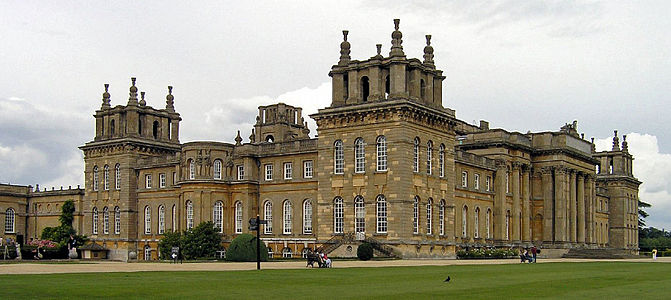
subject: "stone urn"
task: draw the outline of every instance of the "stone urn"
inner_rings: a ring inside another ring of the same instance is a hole
[[[128,258],[131,260],[133,260],[137,259],[137,252],[133,251],[130,251],[128,254]]]

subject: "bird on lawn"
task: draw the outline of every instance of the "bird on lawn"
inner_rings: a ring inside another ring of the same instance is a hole
[[[449,275],[444,281],[445,282],[449,282],[451,279]]]

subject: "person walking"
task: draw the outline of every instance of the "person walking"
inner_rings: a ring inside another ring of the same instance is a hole
[[[652,252],[652,256],[653,260],[656,260],[657,258],[657,249],[653,249]]]
[[[538,250],[534,245],[531,249],[531,250],[532,255],[533,263],[536,263],[537,256]]]

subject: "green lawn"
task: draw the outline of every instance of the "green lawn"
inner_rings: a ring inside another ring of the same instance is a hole
[[[427,298],[488,299],[539,298],[576,299],[671,299],[671,264],[663,263],[593,262],[580,263],[561,263],[493,265],[362,268],[277,270],[210,272],[161,272],[60,274],[48,275],[0,275],[0,299],[49,298],[78,298],[82,299],[101,298],[234,298],[238,299],[317,298],[321,299],[342,298],[395,298],[404,299]],[[448,275],[452,278],[449,283],[442,282]]]

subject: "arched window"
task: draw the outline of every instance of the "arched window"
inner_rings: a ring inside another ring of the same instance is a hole
[[[217,232],[222,233],[223,233],[223,202],[221,201],[216,201],[213,208],[213,218],[214,226]]]
[[[444,144],[441,144],[439,147],[439,175],[440,177],[444,177],[445,173],[444,172],[444,164],[445,152],[445,148]]]
[[[282,250],[282,254],[283,258],[291,258],[292,256],[292,250],[289,248],[287,247]]]
[[[152,130],[153,136],[154,139],[158,139],[159,131],[159,123],[158,121],[154,121]]]
[[[312,232],[312,204],[310,200],[306,199],[303,203],[303,233],[306,234],[311,234]]]
[[[486,214],[486,238],[489,239],[491,238],[491,230],[490,232],[491,224],[491,209],[488,208]]]
[[[354,145],[355,163],[355,173],[364,173],[365,171],[365,155],[364,142],[362,138],[357,138],[355,141]]]
[[[413,204],[413,232],[414,234],[418,234],[419,232],[419,225],[418,227],[419,221],[419,197],[417,196],[415,196]]]
[[[103,233],[105,234],[109,234],[109,211],[107,207],[104,207],[103,210]]]
[[[264,220],[267,222],[264,227],[264,233],[267,234],[272,234],[272,203],[270,200],[266,200],[264,204]]]
[[[283,234],[291,234],[292,232],[292,206],[290,201],[289,200],[285,200],[283,204]]]
[[[222,172],[222,164],[221,160],[217,160],[219,159],[215,160],[213,165],[214,171],[214,179],[218,179],[218,180],[222,179],[221,170]]]
[[[120,190],[121,180],[120,164],[116,164],[115,167],[115,188],[116,190]]]
[[[376,143],[377,153],[377,171],[387,171],[387,154],[386,137],[384,136],[379,136],[377,139]]]
[[[151,260],[151,249],[149,245],[145,245],[144,248],[144,260],[147,261]]]
[[[390,77],[388,74],[385,78],[385,99],[387,99],[389,98],[390,90]]]
[[[344,154],[343,143],[341,140],[337,140],[334,144],[334,173],[337,174],[343,174],[344,172]]]
[[[505,240],[509,240],[510,233],[509,235],[510,229],[510,210],[506,211],[505,228]]]
[[[11,207],[6,210],[5,217],[5,233],[15,233],[15,210]]]
[[[187,230],[193,228],[194,224],[193,209],[193,205],[191,201],[189,200],[187,200],[186,205],[186,224]]]
[[[97,207],[94,207],[92,211],[92,234],[96,235],[97,234],[98,234],[98,221],[99,216],[98,215],[98,211]]]
[[[144,220],[145,234],[151,234],[151,210],[149,206],[145,206],[144,213]]]
[[[432,174],[432,156],[433,144],[431,140],[429,140],[427,144],[427,159],[426,164],[427,170],[427,174],[430,175]]]
[[[98,191],[99,183],[98,171],[98,167],[96,166],[94,166],[93,171],[93,189],[94,191]]]
[[[479,217],[480,211],[479,207],[476,207],[475,211],[474,220],[474,236],[475,238],[479,238]]]
[[[238,234],[242,233],[243,210],[242,202],[239,201],[235,203],[235,230],[236,234]]]
[[[432,207],[433,203],[432,202],[432,198],[428,198],[428,199],[426,207],[426,219],[427,217],[426,225],[427,225],[426,229],[426,233],[430,235],[432,234]]]
[[[266,135],[265,141],[268,143],[272,143],[274,142],[274,138],[273,135],[268,135],[267,137]]]
[[[158,214],[159,219],[158,230],[158,234],[164,234],[165,232],[165,207],[164,205],[160,205],[159,207]]]
[[[358,196],[354,198],[355,212],[355,232],[365,232],[365,205],[363,197],[359,196]]]
[[[172,232],[175,232],[177,227],[176,224],[176,205],[173,204],[172,209],[172,215],[171,219],[172,223],[172,229],[171,227]]]
[[[195,180],[195,164],[193,160],[189,160],[189,179],[193,180],[194,178]]]
[[[121,220],[120,209],[117,205],[114,209],[114,223],[115,221],[114,228],[114,233],[116,234],[120,234]]]
[[[368,101],[369,93],[369,80],[367,76],[363,76],[361,79],[361,84],[362,98],[363,102],[367,102]]]
[[[445,234],[445,209],[445,200],[443,199],[441,199],[439,206],[439,233],[441,236]]]
[[[420,141],[418,137],[417,136],[414,140],[413,155],[413,171],[415,172],[419,172],[419,145]]]
[[[462,171],[462,187],[468,187],[468,172],[464,171]]]
[[[343,199],[340,197],[336,197],[334,200],[333,212],[334,214],[334,233],[343,233],[344,231],[344,216]]]
[[[377,233],[387,233],[387,229],[388,225],[387,220],[387,203],[386,199],[384,195],[378,195],[376,201],[376,211],[377,219],[376,223]]]
[[[462,237],[467,237],[467,210],[468,212],[467,206],[464,206],[462,209]]]
[[[104,177],[104,190],[109,190],[109,167],[110,166],[106,165],[104,167],[103,179]]]

